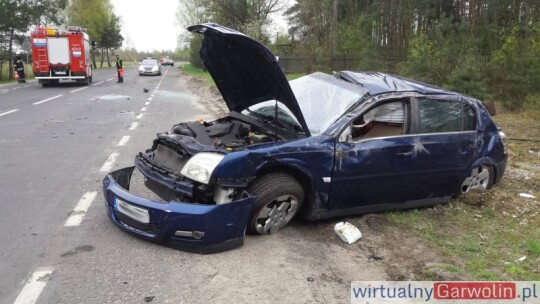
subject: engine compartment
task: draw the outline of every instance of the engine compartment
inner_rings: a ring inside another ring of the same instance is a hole
[[[280,139],[276,135],[256,125],[250,124],[231,117],[225,117],[211,122],[199,121],[182,123],[172,126],[172,133],[175,134],[193,137],[198,143],[216,148],[224,148],[230,150],[239,148],[255,144],[273,142]]]

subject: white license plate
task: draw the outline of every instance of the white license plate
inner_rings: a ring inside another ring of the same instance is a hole
[[[128,217],[141,223],[148,224],[150,219],[148,210],[138,207],[135,206],[123,201],[119,198],[115,198],[117,210],[121,213]]]
[[[66,72],[64,71],[58,71],[54,73],[57,75],[66,75]]]

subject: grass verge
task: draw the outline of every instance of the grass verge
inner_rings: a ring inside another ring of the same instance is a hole
[[[527,113],[503,113],[497,114],[494,118],[509,138],[509,159],[505,175],[501,184],[487,192],[470,193],[462,196],[448,204],[425,209],[386,213],[388,218],[402,227],[420,236],[440,249],[443,254],[453,257],[460,265],[447,265],[451,271],[476,280],[540,280],[540,215],[540,122]],[[534,195],[536,199],[521,198],[520,193],[526,193]]]

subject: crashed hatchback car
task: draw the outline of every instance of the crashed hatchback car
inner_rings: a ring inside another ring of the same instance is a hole
[[[224,250],[242,245],[245,233],[270,234],[285,226],[297,213],[311,220],[356,214],[428,206],[445,202],[456,196],[474,189],[487,190],[502,179],[507,159],[505,137],[480,101],[442,88],[384,73],[343,71],[332,75],[316,73],[288,82],[273,54],[262,45],[239,32],[214,24],[190,26],[190,31],[204,35],[200,55],[230,110],[228,115],[211,122],[199,121],[178,123],[168,132],[159,133],[150,149],[136,155],[135,166],[112,172],[104,179],[103,186],[108,213],[112,221],[124,231],[151,241],[173,245],[189,250],[208,253]],[[141,197],[130,191],[133,173],[142,175],[144,183],[158,198]]]

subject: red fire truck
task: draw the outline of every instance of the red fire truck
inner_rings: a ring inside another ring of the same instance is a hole
[[[60,80],[74,80],[78,83],[87,85],[92,82],[91,48],[92,46],[89,36],[84,28],[76,27],[70,27],[66,30],[46,27],[37,27],[31,33],[31,39],[33,63],[32,66],[35,77],[43,87],[58,84]]]

